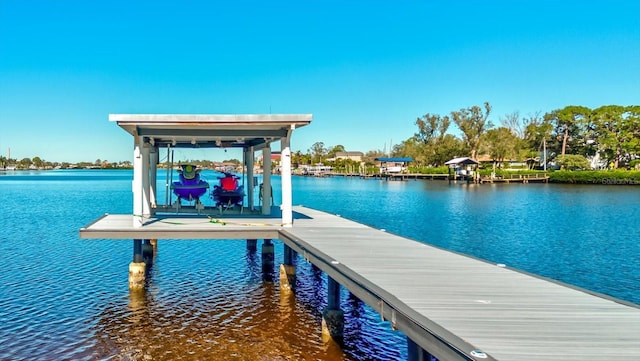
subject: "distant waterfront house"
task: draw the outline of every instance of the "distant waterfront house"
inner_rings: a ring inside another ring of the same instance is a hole
[[[320,163],[315,165],[309,166],[311,165],[305,165],[301,166],[301,174],[304,175],[320,176],[323,175],[328,172],[330,172],[334,169],[330,166],[325,165]]]
[[[233,173],[237,171],[241,171],[242,169],[236,163],[232,162],[212,162],[211,165],[213,169],[220,172]]]
[[[273,165],[274,164],[279,165],[281,158],[281,152],[277,151],[272,151],[270,158]]]
[[[346,151],[344,152],[336,152],[335,157],[335,159],[347,159],[359,162],[363,160],[362,159],[364,155],[364,153],[359,151]]]
[[[485,166],[489,165],[496,166],[499,168],[515,169],[532,168],[534,163],[539,162],[534,158],[530,158],[523,161],[516,160],[512,159],[504,159],[499,161],[494,159],[490,156],[485,154],[486,155],[479,155],[476,159],[479,163]]]

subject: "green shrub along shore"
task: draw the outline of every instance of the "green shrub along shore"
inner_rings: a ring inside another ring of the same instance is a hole
[[[513,176],[524,175],[538,175],[545,174],[549,175],[549,182],[554,183],[581,184],[627,185],[640,185],[640,170],[577,170],[573,171],[565,170],[553,170],[549,171],[535,170],[508,170],[496,169],[494,173],[493,168],[482,168],[478,171],[481,177],[489,177],[493,171],[495,176],[509,178]],[[409,173],[430,174],[448,174],[448,168],[446,167],[409,167]]]
[[[554,171],[549,173],[549,182],[558,183],[585,184],[625,185],[640,185],[640,171],[612,170],[577,171]]]

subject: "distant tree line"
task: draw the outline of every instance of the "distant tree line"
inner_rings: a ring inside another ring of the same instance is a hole
[[[539,162],[553,162],[571,168],[584,168],[588,166],[587,158],[599,156],[603,163],[615,168],[627,166],[640,158],[640,106],[604,106],[594,109],[582,106],[567,106],[542,115],[538,113],[522,118],[517,111],[500,119],[500,126],[496,127],[488,120],[491,110],[489,103],[485,103],[483,107],[475,106],[451,112],[449,116],[426,114],[415,121],[418,131],[415,135],[394,148],[394,153],[414,157],[420,165],[437,166],[456,156],[469,156],[475,159],[480,155],[488,156],[492,161],[500,164],[506,160],[524,161],[535,159]],[[447,132],[452,122],[457,125],[462,134],[462,138],[457,138]]]
[[[80,162],[76,163],[64,162],[55,162],[47,161],[37,156],[30,158],[17,159],[0,156],[0,169],[5,169],[10,166],[14,166],[18,169],[59,169],[82,168],[131,168],[132,166],[131,161],[111,162],[98,159],[94,162]]]
[[[443,115],[427,113],[414,121],[417,131],[413,136],[395,145],[388,153],[384,150],[371,150],[366,152],[362,160],[365,165],[375,166],[374,158],[382,156],[409,157],[414,159],[413,165],[420,167],[438,167],[454,157],[468,156],[474,159],[487,158],[499,167],[507,160],[534,163],[552,163],[568,169],[589,168],[589,160],[599,156],[601,165],[611,168],[629,167],[640,163],[640,105],[629,106],[611,105],[591,109],[587,107],[572,105],[543,114],[539,112],[523,117],[518,112],[514,112],[499,119],[500,126],[496,126],[489,118],[492,108],[486,101],[482,106],[473,106]],[[338,169],[356,169],[361,166],[361,162],[349,159],[336,159],[336,153],[345,151],[345,146],[339,145],[326,147],[323,142],[316,142],[304,153],[298,151],[291,153],[294,167],[321,163]],[[78,167],[119,168],[132,166],[130,162],[113,163],[98,159],[94,162],[69,163],[48,162],[38,157],[15,160],[0,156],[0,169],[14,164],[19,169],[37,168],[42,169]],[[207,160],[194,160],[190,162],[206,167],[212,163]],[[460,137],[450,133],[450,127],[454,123],[460,131]]]
[[[539,112],[523,117],[518,112],[514,112],[499,119],[499,127],[489,120],[492,108],[487,101],[481,106],[473,106],[443,115],[428,113],[416,119],[417,132],[411,137],[393,146],[390,156],[413,157],[415,166],[436,167],[455,157],[487,158],[499,167],[507,160],[525,162],[532,164],[551,163],[570,169],[589,168],[589,159],[598,156],[601,164],[609,168],[628,167],[640,163],[640,106],[628,106],[610,105],[592,109],[582,106],[568,106],[543,114]],[[294,163],[306,164],[325,163],[327,158],[333,158],[336,152],[345,150],[342,145],[326,148],[322,142],[317,142],[304,154],[298,151],[293,154]],[[385,153],[381,151],[368,151],[363,161],[370,163],[372,159]],[[460,131],[460,137],[450,133],[450,127],[454,123]]]

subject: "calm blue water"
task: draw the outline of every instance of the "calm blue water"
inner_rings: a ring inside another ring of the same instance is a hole
[[[518,184],[449,185],[446,181],[381,181],[352,179],[324,178],[318,179],[302,178],[295,181],[294,204],[300,204],[334,213],[420,241],[516,268],[640,304],[640,187],[608,187],[596,185]]]
[[[259,257],[247,252],[243,241],[161,240],[146,294],[129,293],[126,274],[132,257],[131,241],[79,240],[78,229],[105,213],[131,213],[131,171],[78,171],[0,173],[0,359],[79,359],[140,360],[162,359],[305,360],[400,360],[407,356],[404,335],[391,330],[370,308],[343,292],[342,302],[346,318],[344,351],[324,344],[320,338],[319,313],[324,306],[326,277],[299,258],[296,298],[281,298],[276,282],[264,282]],[[439,181],[386,182],[375,180],[294,177],[294,203],[320,209],[424,242],[531,272],[640,304],[640,189],[636,187],[537,185],[452,185]],[[276,204],[280,201],[277,176],[273,184]],[[282,262],[281,245],[276,242],[276,263]]]

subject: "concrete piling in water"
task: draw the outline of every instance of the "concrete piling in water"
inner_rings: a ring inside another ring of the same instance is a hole
[[[280,273],[279,277],[280,281],[280,290],[284,292],[292,292],[295,285],[296,273],[296,268],[293,262],[295,257],[295,253],[287,244],[283,245],[284,261],[282,265],[280,265]]]
[[[146,277],[146,262],[131,262],[129,265],[129,274],[128,281],[130,289],[135,290],[144,288],[145,281]]]
[[[139,289],[144,288],[144,285],[146,277],[146,271],[147,267],[143,257],[142,250],[142,239],[133,239],[133,262],[130,263],[129,268],[129,275],[128,280],[130,289]]]
[[[327,275],[328,280],[327,297],[328,302],[326,307],[322,313],[322,337],[324,342],[333,341],[339,344],[343,344],[344,334],[344,313],[340,308],[340,284]]]

